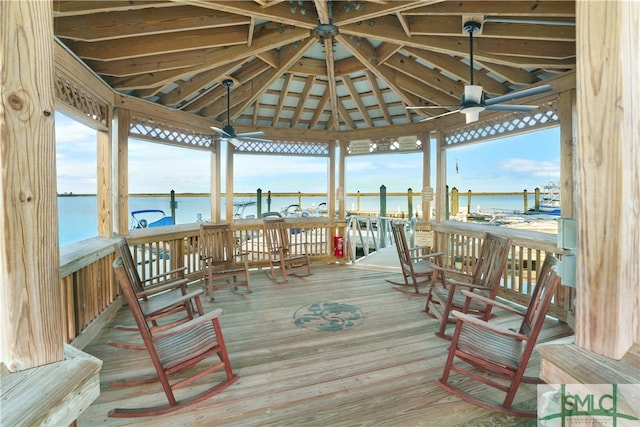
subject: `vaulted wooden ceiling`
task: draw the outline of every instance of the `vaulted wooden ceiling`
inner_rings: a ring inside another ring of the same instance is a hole
[[[326,130],[348,130],[417,122],[429,115],[444,113],[447,109],[407,110],[405,106],[458,105],[465,85],[469,83],[469,36],[463,33],[463,23],[471,20],[483,23],[481,33],[474,35],[474,80],[491,97],[518,90],[575,69],[575,1],[419,1],[361,0],[339,1],[266,0],[240,1],[189,0],[179,1],[72,1],[54,1],[54,33],[64,44],[118,92],[214,119],[224,125],[227,121],[227,90],[221,82],[231,78],[230,115],[233,124],[249,128],[284,128]]]

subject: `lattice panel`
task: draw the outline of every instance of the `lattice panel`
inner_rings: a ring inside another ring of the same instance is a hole
[[[445,146],[451,146],[459,144],[466,144],[499,137],[505,137],[511,134],[517,134],[522,133],[524,129],[531,130],[538,128],[544,128],[554,124],[559,124],[559,118],[556,111],[549,105],[539,107],[533,115],[530,113],[520,113],[512,115],[507,121],[503,118],[477,122],[471,124],[464,127],[458,128],[451,132],[443,132]]]
[[[94,121],[104,126],[108,126],[108,105],[100,102],[84,91],[72,80],[60,74],[56,74],[55,87],[56,97],[65,104]]]
[[[138,117],[131,117],[129,136],[169,143],[176,145],[185,145],[193,147],[210,148],[214,147],[214,141],[212,135],[207,135],[193,132],[185,128],[181,128],[165,123],[161,123],[156,120]]]
[[[423,146],[421,141],[414,137],[403,137],[395,139],[389,138],[384,138],[365,140],[350,141],[350,142],[347,148],[347,156],[387,153],[401,153],[421,151]]]
[[[260,154],[287,155],[321,157],[328,157],[329,153],[329,142],[312,142],[274,141],[263,142],[255,141],[240,141],[240,142],[235,148],[235,153]]]

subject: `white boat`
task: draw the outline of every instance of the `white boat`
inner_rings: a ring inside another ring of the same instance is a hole
[[[539,211],[542,212],[553,215],[560,215],[560,186],[558,182],[551,182],[543,186],[544,194],[541,198],[540,202]]]

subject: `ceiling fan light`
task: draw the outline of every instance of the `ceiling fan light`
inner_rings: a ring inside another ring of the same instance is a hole
[[[465,109],[464,113],[466,117],[466,123],[469,124],[478,121],[479,117],[479,113],[484,109],[479,109],[473,108],[471,109]]]

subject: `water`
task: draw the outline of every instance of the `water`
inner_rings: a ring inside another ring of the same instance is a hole
[[[59,240],[60,247],[65,245],[97,236],[97,201],[96,196],[82,196],[64,197],[57,198],[58,204]],[[523,196],[472,196],[471,211],[475,212],[479,209],[484,212],[522,212],[524,208]],[[196,223],[199,213],[205,221],[210,218],[210,202],[208,197],[177,197],[176,224]],[[164,211],[167,215],[171,215],[169,195],[155,197],[130,197],[129,206],[131,211],[146,209],[159,209]],[[288,206],[299,203],[298,197],[272,197],[270,208],[267,199],[263,196],[262,205],[262,212],[273,211],[281,211]],[[390,196],[387,200],[387,212],[406,212],[408,208],[408,197]],[[359,210],[368,211],[379,211],[380,205],[378,198],[361,196]],[[307,210],[313,203],[317,206],[327,201],[316,197],[302,197],[301,206]],[[356,197],[348,196],[346,202],[346,210],[355,210],[358,206]],[[416,196],[413,200],[413,210],[422,217],[420,197]],[[243,212],[244,216],[257,215],[256,205],[246,207]],[[460,208],[467,208],[467,198],[464,194],[459,201]],[[534,208],[534,196],[529,194],[528,203],[529,208]],[[246,202],[254,200],[247,198],[236,198],[235,202]],[[223,220],[225,216],[225,202],[223,199],[221,209]],[[129,215],[129,224],[131,227],[131,219]]]

